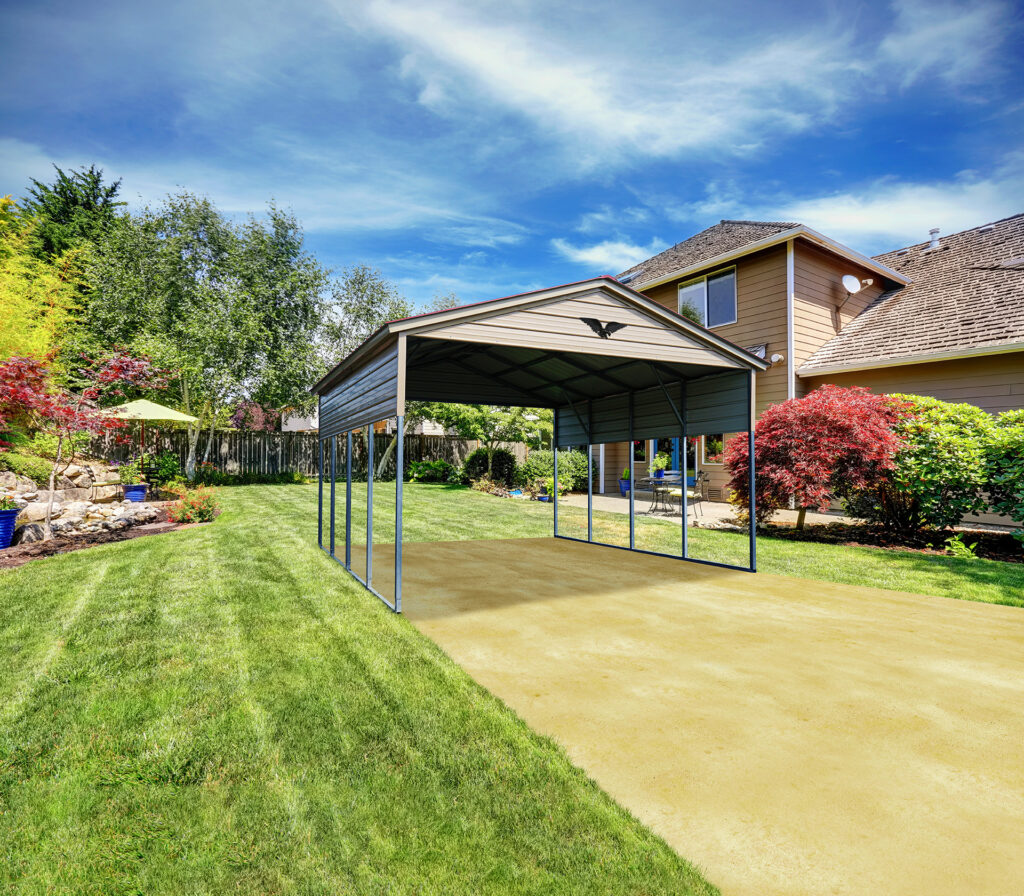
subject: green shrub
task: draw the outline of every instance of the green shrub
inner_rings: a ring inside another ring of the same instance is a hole
[[[122,485],[138,485],[141,481],[141,469],[139,459],[134,459],[117,466],[117,472]]]
[[[455,466],[442,459],[429,461],[419,461],[410,463],[407,471],[409,480],[415,482],[438,482],[442,483],[453,482],[458,482],[460,478],[460,472]]]
[[[196,485],[219,486],[227,486],[261,484],[304,484],[310,480],[299,472],[289,472],[269,473],[251,472],[236,474],[225,473],[218,470],[213,463],[201,463],[197,465],[192,483]]]
[[[585,452],[569,449],[562,449],[558,453],[559,469],[559,485],[561,490],[563,486],[571,491],[585,491],[587,487],[587,458]],[[549,450],[536,450],[531,452],[520,468],[520,480],[527,485],[531,485],[537,480],[545,480],[553,475],[554,469],[553,452]]]
[[[30,438],[26,450],[30,453],[52,460],[56,458],[57,448],[57,436],[51,433],[37,432]],[[63,459],[67,460],[74,456],[80,457],[87,453],[90,440],[90,434],[86,432],[78,432],[65,439],[61,450]]]
[[[181,472],[178,456],[174,452],[166,451],[148,459],[146,464],[148,477],[152,482],[159,484],[171,481],[180,476]]]
[[[1024,526],[1024,410],[1007,411],[996,418],[986,452],[986,479],[992,507],[998,512],[1008,516],[1017,523]],[[1024,544],[1024,527],[1014,535]]]
[[[198,489],[184,491],[179,500],[168,507],[168,518],[172,521],[180,523],[208,522],[213,520],[220,510],[219,504],[213,492],[201,485]]]
[[[518,475],[518,469],[514,455],[509,450],[499,448],[494,451],[491,466],[490,478],[495,483],[510,488],[516,483]],[[488,473],[488,459],[487,450],[481,447],[472,452],[464,461],[461,474],[464,481],[469,482],[479,479]]]
[[[0,471],[8,471],[30,479],[38,486],[45,487],[48,483],[49,477],[52,466],[52,462],[35,455],[16,450],[0,451]]]
[[[894,456],[894,469],[879,474],[877,485],[853,494],[843,502],[851,515],[880,523],[891,531],[910,532],[925,528],[945,528],[957,525],[966,514],[985,510],[986,503],[982,493],[986,486],[986,449],[990,442],[993,423],[990,415],[973,405],[948,403],[929,397],[897,394],[889,397],[905,407],[894,429],[903,443]]]

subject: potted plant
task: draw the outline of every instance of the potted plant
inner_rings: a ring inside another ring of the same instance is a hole
[[[627,497],[631,487],[630,472],[629,466],[628,465],[623,468],[622,476],[619,481],[620,489],[620,495],[623,497]]]
[[[671,462],[670,456],[664,452],[658,452],[650,462],[650,471],[653,478],[660,479],[664,478],[664,472],[668,467]]]
[[[136,460],[122,465],[118,471],[125,499],[130,502],[140,503],[145,500],[148,486],[141,479],[140,463]]]
[[[0,497],[0,549],[8,548],[11,544],[15,529],[15,523],[20,510],[13,497],[7,495]]]

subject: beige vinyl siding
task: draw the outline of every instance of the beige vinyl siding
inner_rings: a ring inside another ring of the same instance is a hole
[[[794,365],[797,369],[815,352],[838,333],[837,322],[840,330],[869,305],[884,291],[885,285],[877,274],[844,259],[840,259],[797,239],[794,248]],[[846,273],[864,279],[873,278],[874,283],[848,298],[841,279]],[[797,379],[797,396],[807,394]]]
[[[736,261],[737,283],[737,322],[713,328],[712,332],[744,348],[767,344],[766,359],[775,353],[787,355],[786,246],[778,246]],[[788,399],[787,378],[787,360],[756,374],[756,409],[758,414],[770,405]],[[726,500],[728,475],[722,465],[701,466],[698,452],[698,468],[705,469],[709,477],[709,490],[716,500]],[[693,278],[693,274],[683,280],[658,286],[644,292],[648,297],[673,310],[677,309],[679,283]],[[700,273],[711,273],[722,268],[714,268]],[[726,441],[734,434],[726,433]]]
[[[843,386],[864,386],[877,393],[897,392],[926,395],[946,401],[972,404],[994,414],[1004,411],[1024,408],[1024,351],[931,363],[911,364],[802,379],[805,392],[825,383],[832,383]]]
[[[767,343],[766,359],[774,353],[785,355],[787,350],[786,275],[786,247],[781,245],[735,262],[737,277],[737,323],[712,328],[711,332],[745,349]],[[770,404],[786,400],[787,394],[786,361],[758,374],[756,378],[756,403],[758,413]],[[677,310],[679,281],[678,281],[653,288],[644,293],[651,299],[673,310]],[[721,268],[702,272],[711,273]]]
[[[530,347],[543,349],[625,357],[644,357],[658,360],[711,365],[719,367],[740,367],[740,361],[733,362],[686,334],[660,323],[638,310],[627,306],[613,297],[596,293],[583,299],[562,300],[511,311],[501,312],[465,323],[439,324],[437,328],[418,331],[416,337]],[[603,324],[613,321],[627,325],[609,338],[602,338],[583,322],[584,317],[595,318]]]

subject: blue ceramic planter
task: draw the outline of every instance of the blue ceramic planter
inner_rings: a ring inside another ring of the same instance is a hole
[[[145,501],[147,489],[148,487],[146,483],[134,485],[126,485],[122,486],[126,501],[139,503]]]
[[[658,479],[663,479],[664,477],[664,471],[663,469],[659,469],[655,471],[655,478]]]
[[[0,510],[0,549],[8,548],[11,544],[15,529],[15,522],[20,510],[18,509]]]
[[[627,497],[629,493],[630,487],[630,480],[626,479],[619,479],[620,493],[621,497]]]

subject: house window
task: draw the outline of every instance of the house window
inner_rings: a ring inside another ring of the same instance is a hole
[[[719,465],[723,463],[724,438],[724,434],[719,433],[705,435],[702,439],[703,450],[702,453],[702,463],[706,465]]]
[[[681,284],[678,293],[678,312],[687,317],[696,316],[699,323],[709,328],[735,323],[737,319],[736,288],[736,276],[735,267],[726,271],[716,273]]]

